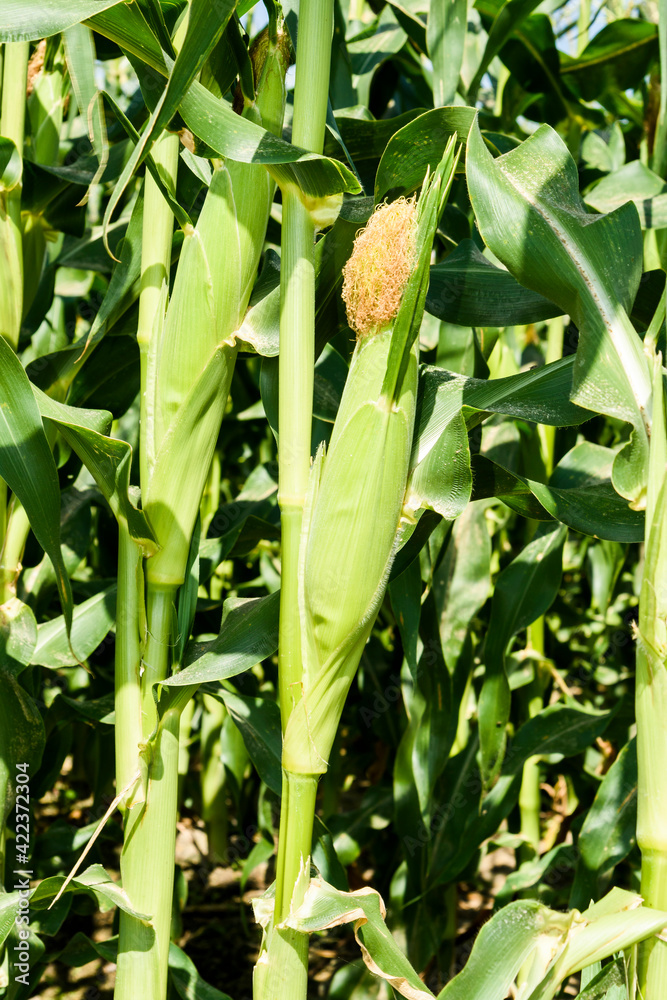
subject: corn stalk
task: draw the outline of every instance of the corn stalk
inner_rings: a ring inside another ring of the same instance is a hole
[[[667,709],[667,445],[662,356],[655,348],[650,330],[646,346],[653,365],[653,400],[645,531],[645,551],[640,594],[636,657],[636,699],[638,778],[637,842],[642,853],[641,892],[647,906],[657,909],[667,909],[667,783],[664,764],[667,753],[667,735],[665,725]],[[656,1000],[664,995],[667,982],[667,944],[653,937],[640,946],[638,969],[638,985],[644,1000]]]
[[[279,393],[279,502],[281,513],[281,592],[279,648],[279,684],[282,727],[284,733],[294,704],[299,700],[302,666],[298,587],[299,573],[299,548],[310,465],[314,367],[315,299],[315,222],[297,190],[283,187]],[[296,67],[292,140],[294,144],[316,153],[323,149],[329,79],[330,52],[333,27],[333,0],[302,0],[299,11],[299,34]],[[276,921],[280,923],[300,882],[299,876],[302,860],[310,854],[317,782],[316,774],[295,775],[284,769],[276,884]],[[255,997],[305,997],[307,986],[308,936],[290,929],[275,933],[273,946],[262,953],[254,974]]]
[[[126,799],[126,831],[121,867],[124,888],[137,912],[148,916],[148,921],[122,913],[115,1000],[138,996],[159,1000],[166,996],[174,869],[174,846],[177,811],[180,713],[187,698],[158,716],[154,690],[170,673],[175,642],[174,602],[185,577],[191,540],[220,427],[238,351],[234,335],[245,314],[261,253],[275,187],[264,167],[221,161],[215,163],[210,185],[196,226],[186,231],[173,289],[167,306],[172,220],[168,207],[147,179],[139,337],[142,363],[141,487],[144,507],[161,548],[145,565],[146,597],[144,650],[138,670],[136,632],[143,604],[143,587],[131,548],[123,567],[126,580],[136,579],[136,613],[127,616],[126,642],[117,665],[125,716],[117,721],[117,744],[122,744],[123,778],[132,770],[131,755],[140,777]],[[256,99],[243,112],[276,131],[281,128],[287,55],[284,36],[275,19],[256,58]],[[158,166],[167,185],[175,180],[178,151],[178,137],[166,136],[157,145]]]
[[[273,915],[255,973],[256,998],[305,997],[307,985],[307,937],[290,923],[292,914],[301,906],[309,884],[313,815],[318,779],[326,770],[345,699],[384,596],[397,542],[409,474],[417,390],[418,350],[416,340],[423,310],[433,232],[453,174],[454,154],[452,142],[435,176],[427,180],[418,204],[405,200],[380,208],[368,228],[359,236],[345,273],[344,295],[350,324],[358,338],[327,454],[320,448],[310,473],[300,519],[300,539],[289,538],[297,550],[296,579],[285,580],[286,563],[283,559],[283,599],[280,616],[290,616],[281,629],[281,698],[283,729],[283,792]],[[281,504],[296,497],[282,487]],[[289,586],[295,606],[286,603]],[[286,446],[281,413],[281,445]],[[287,513],[296,520],[296,504]]]

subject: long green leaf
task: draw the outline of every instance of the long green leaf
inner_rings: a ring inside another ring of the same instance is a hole
[[[282,790],[282,741],[280,717],[280,711],[277,703],[267,698],[252,698],[240,695],[222,688],[218,693],[223,700],[242,737],[249,755],[254,764],[261,779],[279,797]]]
[[[493,380],[474,379],[430,366],[422,366],[420,373],[419,403],[412,459],[413,465],[424,460],[446,427],[465,406],[481,411],[500,413],[520,419],[534,421],[553,426],[574,426],[590,418],[591,413],[570,402],[569,398],[572,382],[572,358],[568,358],[515,375]]]
[[[218,0],[214,5],[207,0],[191,0],[188,16],[188,26],[185,38],[170,72],[166,88],[160,96],[147,124],[142,133],[115,186],[105,210],[104,225],[108,225],[131,177],[150,152],[151,147],[177,111],[184,95],[200,70],[208,55],[222,35],[236,4],[236,0]],[[172,63],[167,56],[168,67]]]
[[[441,262],[431,266],[429,287],[426,300],[426,311],[442,320],[464,326],[504,326],[537,323],[561,314],[561,308],[542,296],[521,286],[508,271],[492,264],[479,250],[473,240],[465,239]]]
[[[600,463],[592,468],[590,476],[572,484],[572,480],[566,480],[567,485],[561,486],[559,477],[552,479],[548,485],[518,475],[482,456],[474,456],[472,461],[474,490],[473,500],[495,496],[524,516],[540,520],[556,519],[582,533],[620,542],[638,542],[643,538],[644,522],[642,514],[632,510],[613,488],[610,478],[613,454],[606,449],[600,450],[607,453],[606,464]]]
[[[32,779],[40,765],[45,742],[44,724],[36,704],[14,676],[0,667],[0,821],[4,825],[15,801],[17,765],[24,764],[28,766],[28,777]]]
[[[557,132],[544,124],[520,146],[494,160],[486,148],[477,123],[472,127],[467,148],[467,177],[473,205],[484,241],[522,284],[554,300],[576,323],[581,334],[573,372],[572,400],[580,405],[632,423],[634,430],[631,440],[618,454],[612,476],[616,489],[638,508],[644,503],[648,446],[646,423],[650,418],[651,381],[641,341],[628,319],[641,277],[642,244],[639,223],[634,206],[628,205],[607,216],[587,215],[579,194],[577,167]]]
[[[117,907],[143,921],[150,921],[150,915],[138,913],[133,907],[127,895],[120,885],[114,881],[100,864],[94,864],[73,878],[65,888],[65,892],[81,892],[93,898],[103,912]],[[65,881],[65,876],[57,875],[43,880],[31,893],[31,906],[40,910],[46,908],[55,895],[59,892]]]
[[[120,4],[123,0],[42,0],[37,4],[29,0],[3,0],[3,23],[0,27],[0,42],[29,41],[44,38],[62,31],[84,20],[101,11]]]
[[[86,659],[100,645],[112,628],[115,620],[116,589],[115,584],[83,602],[74,609],[71,632],[72,644],[81,659]],[[79,661],[73,657],[70,649],[64,619],[61,617],[52,619],[39,625],[37,642],[31,662],[51,668],[75,666]]]
[[[181,102],[179,110],[189,128],[216,154],[243,162],[264,164],[280,186],[295,185],[310,199],[324,198],[344,192],[359,193],[360,187],[357,178],[344,164],[317,154],[306,152],[288,143],[245,118],[234,113],[226,103],[217,99],[207,90],[195,82]]]
[[[182,1000],[232,1000],[229,996],[207,983],[200,975],[191,959],[186,955],[184,951],[172,942],[169,943],[169,973],[175,991]]]
[[[452,2],[430,4],[427,25],[427,38],[428,52],[433,65],[433,81],[434,105],[438,107],[453,104],[457,89],[464,53],[464,48],[467,26],[467,0],[452,0]]]
[[[475,117],[474,109],[465,107],[435,108],[414,119],[394,134],[387,144],[378,168],[375,184],[375,203],[387,199],[391,200],[399,195],[413,192],[422,184],[427,168],[433,172],[440,162],[450,139],[455,135],[459,143],[465,144]]]
[[[658,26],[645,19],[621,17],[613,20],[599,31],[579,56],[574,58],[561,54],[561,76],[586,100],[604,99],[605,92],[622,92],[638,85],[645,75],[647,67],[658,52]]]
[[[278,625],[279,591],[262,598],[254,599],[236,599],[225,602],[224,617],[218,637],[206,643],[195,643],[186,650],[184,669],[165,681],[164,685],[179,686],[218,681],[241,673],[275,652],[278,645]]]
[[[515,29],[539,6],[540,0],[506,0],[498,12],[490,29],[482,59],[468,90],[468,96],[471,103],[475,102],[480,84],[490,64]]]
[[[137,507],[135,491],[129,484],[132,456],[132,448],[127,442],[108,436],[106,432],[110,429],[112,417],[110,413],[68,406],[57,402],[33,386],[33,391],[42,416],[55,425],[91,473],[117,519],[126,521],[131,535],[147,555],[153,554],[157,548],[155,538],[145,514]]]
[[[634,160],[610,174],[595,185],[586,195],[586,202],[599,212],[611,212],[631,200],[636,207],[643,229],[667,227],[667,183],[639,160]]]
[[[71,627],[72,613],[72,598],[70,585],[60,547],[60,492],[57,470],[30,382],[19,360],[5,340],[0,337],[0,475],[20,500],[27,514],[33,533],[53,564],[59,593],[67,626]]]
[[[535,537],[499,575],[496,581],[484,655],[485,673],[479,704],[479,722],[483,780],[487,786],[491,783],[501,767],[506,741],[506,731],[510,710],[510,691],[505,664],[505,656],[511,639],[548,610],[558,591],[562,574],[562,552],[567,532],[563,525],[540,524]]]
[[[634,738],[626,744],[598,788],[594,801],[587,814],[578,839],[579,859],[570,901],[570,905],[581,909],[597,896],[598,879],[625,858],[636,842],[637,787],[637,757],[636,742]]]
[[[545,916],[546,907],[534,900],[511,902],[483,926],[475,940],[472,952],[465,967],[438,995],[438,1000],[504,1000],[520,969],[535,949],[541,936],[550,929]],[[554,913],[557,929],[563,922],[563,915],[559,921]]]
[[[335,160],[299,149],[238,114],[224,101],[220,100],[194,79],[186,93],[179,94],[178,110],[193,136],[202,141],[204,153],[225,156],[238,161],[264,164],[280,185],[296,185],[308,199],[324,198],[345,192],[358,193],[360,188],[357,178],[345,165]],[[167,76],[168,70],[159,44],[138,12],[132,12],[131,18],[121,18],[114,9],[92,19],[90,25],[145,62],[162,75]],[[135,157],[138,166],[147,151],[148,136]],[[149,133],[155,127],[153,123],[148,125]],[[156,108],[154,113],[156,121],[159,113]],[[130,177],[134,168],[126,170]]]
[[[70,77],[80,113],[87,125],[88,132],[94,152],[98,159],[98,168],[91,184],[99,180],[104,170],[108,157],[108,143],[101,97],[95,83],[94,72],[96,55],[91,28],[81,24],[76,24],[67,29],[63,34],[66,56]]]

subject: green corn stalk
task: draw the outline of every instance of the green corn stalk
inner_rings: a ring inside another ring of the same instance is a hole
[[[540,827],[540,758],[533,757],[528,759],[524,765],[519,801],[522,835],[538,854],[541,834]],[[537,655],[534,661],[535,677],[527,689],[527,718],[532,718],[542,710],[545,692],[548,681],[544,671],[543,660],[545,653],[545,617],[542,615],[528,627],[529,648]],[[551,363],[562,356],[564,325],[561,316],[549,321],[547,325],[547,338],[546,363]],[[555,427],[539,424],[538,431],[547,479],[551,476],[554,467]]]
[[[642,856],[641,892],[647,906],[657,909],[667,909],[667,783],[665,769],[667,753],[667,601],[667,443],[662,356],[653,350],[653,403],[645,534],[645,553],[640,594],[636,654],[636,705],[638,765],[637,840]],[[656,1000],[664,995],[667,982],[667,945],[653,937],[640,946],[638,968],[639,987],[644,1000]]]
[[[173,720],[169,731],[151,744],[147,743],[153,728],[142,716],[142,642],[146,628],[143,561],[141,551],[130,536],[126,525],[119,524],[118,579],[118,611],[116,624],[115,709],[116,786],[118,795],[124,795],[124,846],[120,861],[123,884],[137,911],[154,918],[151,924],[121,916],[115,992],[116,1000],[132,997],[136,988],[149,998],[161,998],[166,990],[165,936],[168,943],[171,896],[166,889],[173,881],[174,837],[172,807],[176,809],[177,789],[171,789],[170,733],[173,737]],[[173,216],[152,177],[145,177],[145,216],[138,335],[140,350],[145,347],[149,308],[156,315],[159,302],[165,302],[170,263]],[[165,183],[174,191],[178,162],[178,138],[167,134],[157,142],[153,155]],[[150,854],[142,839],[148,818],[151,825],[161,821],[164,827]],[[151,774],[151,760],[159,761],[161,772]],[[142,363],[142,389],[144,385],[145,363]],[[149,798],[154,808],[150,813],[147,806]],[[136,775],[142,775],[137,788]],[[147,227],[150,218],[153,229]],[[142,411],[145,395],[142,391]]]
[[[134,735],[131,749],[140,778],[127,799],[125,846],[120,860],[123,885],[137,912],[151,916],[149,923],[124,913],[121,917],[115,1000],[141,996],[151,1000],[163,1000],[166,994],[174,863],[174,844],[177,809],[180,709],[171,708],[158,718],[152,688],[169,674],[173,638],[174,598],[184,580],[190,542],[221,423],[238,349],[233,336],[244,316],[261,255],[274,187],[264,167],[228,162],[215,163],[211,182],[197,225],[186,232],[171,299],[166,307],[172,224],[160,205],[162,224],[157,224],[146,197],[146,219],[159,236],[148,239],[144,256],[138,337],[142,359],[141,475],[143,504],[161,549],[146,564],[146,638],[139,686],[136,665],[125,668],[129,733],[136,733],[139,713],[139,745]],[[268,41],[254,56],[258,63],[255,99],[243,112],[278,131],[281,126],[285,97],[284,78],[288,62],[285,36],[275,21],[270,25]],[[164,149],[163,168],[168,178],[175,176],[174,149]],[[128,640],[128,661],[132,658],[134,622]]]
[[[315,221],[297,191],[286,186],[282,192],[279,397],[279,502],[281,514],[281,584],[279,642],[279,686],[282,728],[284,732],[290,712],[294,687],[301,682],[301,656],[298,613],[299,551],[305,498],[309,475],[314,375],[315,294]],[[329,85],[329,73],[334,17],[334,0],[301,0],[299,7],[299,23],[295,81],[292,141],[297,146],[318,153],[323,150]],[[263,949],[254,971],[253,991],[256,998],[297,997],[306,996],[308,937],[290,930],[275,933],[273,947]],[[308,853],[317,782],[308,775],[303,782],[289,782],[283,777],[279,861],[289,839],[291,864],[299,864],[300,844],[305,844]],[[286,828],[302,815],[306,826],[294,828],[303,839],[296,842]],[[294,886],[298,879],[298,871],[283,872],[279,883]],[[278,969],[281,982],[274,981]]]
[[[382,601],[397,546],[409,473],[416,404],[418,361],[417,335],[422,316],[434,230],[451,182],[455,161],[453,141],[434,176],[425,182],[417,207],[405,203],[401,223],[413,237],[409,266],[391,316],[383,301],[365,326],[354,353],[328,451],[320,450],[313,465],[305,504],[299,551],[298,602],[292,627],[298,631],[303,673],[290,692],[291,703],[283,737],[283,791],[273,927],[269,928],[255,976],[256,998],[305,996],[305,960],[299,979],[289,960],[290,950],[307,956],[307,949],[283,923],[300,903],[308,878],[315,796],[319,776],[325,772],[344,702]],[[355,261],[361,279],[380,287],[394,269],[394,261],[385,261],[385,270],[373,274],[376,264],[372,246]],[[376,240],[382,242],[384,234],[381,228]]]
[[[659,41],[660,75],[661,80],[659,109],[654,140],[651,166],[654,171],[663,177],[667,171],[667,87],[665,82],[667,78],[667,1],[659,0],[658,7],[658,27]]]
[[[227,713],[224,704],[209,695],[203,695],[203,705],[201,727],[201,751],[202,765],[201,778],[202,818],[206,823],[209,851],[209,857],[216,863],[224,863],[227,856],[228,839],[227,835],[228,821],[226,801],[226,769],[221,757],[221,739],[224,721]]]

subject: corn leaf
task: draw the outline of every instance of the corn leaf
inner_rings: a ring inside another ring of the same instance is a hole
[[[178,109],[183,96],[197,75],[207,57],[221,36],[234,10],[236,0],[219,0],[214,6],[207,0],[190,0],[187,33],[174,63],[166,56],[170,70],[168,82],[157,103],[113,190],[105,211],[104,226],[108,226],[114,211],[135,171],[149,154],[152,143],[161,133]]]
[[[489,32],[483,56],[468,90],[468,94],[471,104],[475,102],[480,84],[490,64],[513,32],[533,11],[539,4],[540,0],[507,0],[500,7],[494,19]]]
[[[14,805],[15,800],[17,764],[28,764],[32,774],[36,773],[40,765],[45,743],[45,730],[41,715],[35,702],[19,683],[17,679],[3,667],[0,671],[0,821],[4,825]]]
[[[338,161],[317,154],[305,152],[235,113],[225,102],[221,102],[202,86],[195,83],[181,101],[179,111],[191,131],[216,154],[243,162],[264,164],[279,185],[295,185],[309,199],[324,198],[344,192],[357,193],[361,190],[358,180],[346,166]]]
[[[88,410],[59,403],[44,394],[36,387],[32,389],[43,418],[53,422],[89,470],[117,519],[126,521],[131,535],[147,555],[156,551],[155,537],[144,512],[139,510],[135,502],[134,492],[129,483],[132,454],[132,447],[126,442],[106,435],[111,425],[111,414],[104,411]]]
[[[578,838],[578,863],[570,900],[570,906],[581,909],[597,896],[599,878],[609,871],[626,857],[636,842],[637,788],[637,754],[636,741],[633,737],[623,748],[600,784],[592,805],[587,814]]]
[[[87,23],[94,30],[117,44],[129,54],[135,56],[164,77],[168,75],[164,54],[160,43],[149,26],[138,3],[112,6],[91,15]]]
[[[26,665],[30,664],[32,655],[37,641],[37,623],[33,610],[17,598],[13,597],[0,606],[0,667],[17,676]]]
[[[429,6],[426,36],[429,55],[433,64],[433,80],[434,106],[440,107],[454,103],[463,59],[467,25],[467,0],[455,0],[451,3],[440,4],[436,3]]]
[[[576,1000],[628,1000],[627,984],[627,978],[623,960],[619,959],[608,964],[598,973],[594,977],[578,995]]]
[[[144,922],[150,922],[150,916],[136,912],[126,894],[119,884],[114,881],[100,864],[94,864],[71,879],[64,892],[84,893],[96,901],[102,911],[105,912],[117,907]],[[31,907],[40,910],[46,908],[65,882],[65,876],[57,875],[45,879],[32,891],[30,899]]]
[[[551,705],[522,725],[505,755],[500,776],[490,792],[480,800],[481,780],[475,768],[476,744],[470,740],[467,749],[452,761],[451,780],[456,789],[455,807],[444,813],[444,820],[434,834],[431,886],[454,880],[470,861],[480,844],[493,835],[516,804],[520,788],[523,765],[533,755],[556,753],[569,757],[582,753],[598,737],[604,733],[616,711],[595,713],[562,704]]]
[[[535,949],[542,936],[560,932],[567,921],[567,915],[553,913],[535,900],[511,902],[484,924],[475,940],[472,951],[464,969],[438,994],[438,1000],[504,1000],[521,967]]]
[[[90,28],[82,24],[75,24],[62,33],[70,78],[81,116],[87,123],[89,137],[98,161],[98,168],[90,184],[97,182],[104,171],[108,158],[108,142],[101,96],[96,86],[94,76],[95,50],[92,32]]]
[[[511,698],[505,663],[505,658],[511,639],[548,610],[559,589],[562,573],[562,553],[567,531],[564,525],[542,524],[538,527],[535,537],[523,550],[499,575],[495,584],[490,622],[484,652],[484,680],[479,702],[479,718],[482,776],[486,787],[494,780],[502,765],[506,742],[506,729],[509,718]]]
[[[572,358],[565,359],[502,379],[486,380],[471,378],[430,366],[421,366],[418,410],[412,458],[413,466],[424,460],[446,427],[465,406],[481,411],[497,413],[554,426],[572,426],[590,419],[591,413],[570,402],[569,397],[572,381]]]
[[[171,92],[167,105],[168,115],[162,108],[166,90],[161,97],[134,153],[132,165],[126,167],[123,179],[124,185],[148,153],[152,136],[157,135],[156,124],[157,120],[166,122],[178,110],[192,134],[204,144],[209,155],[225,156],[242,162],[264,164],[279,185],[296,185],[308,199],[324,198],[344,192],[356,193],[360,191],[359,181],[347,167],[333,159],[301,150],[234,112],[227,103],[217,98],[194,79],[187,88],[182,82],[180,92]],[[125,17],[126,7],[122,17],[115,11],[104,12],[91,20],[90,25],[145,62],[164,76],[168,76],[168,68],[158,42],[139,12],[133,11],[131,20]],[[185,68],[178,78],[186,79]]]
[[[474,456],[472,462],[474,491],[473,500],[494,496],[524,516],[540,520],[556,519],[582,533],[620,542],[636,542],[642,540],[644,527],[642,514],[631,509],[613,488],[610,478],[614,454],[605,449],[601,449],[607,453],[605,461],[594,465],[587,477],[579,477],[579,481],[566,476],[553,478],[548,485],[517,475],[482,455]]]
[[[638,85],[658,49],[658,32],[657,25],[647,20],[621,17],[605,25],[591,40],[579,57],[573,58],[564,53],[560,69],[561,76],[585,100],[601,99],[607,92],[624,91]]]
[[[463,653],[466,634],[474,617],[485,604],[491,588],[490,570],[491,554],[491,542],[485,516],[484,504],[469,505],[453,526],[451,535],[442,560],[437,567],[432,584],[436,609],[440,624],[440,634],[444,657],[450,671],[453,675],[458,662]]]
[[[244,743],[261,779],[279,797],[282,790],[281,748],[282,743],[281,732],[280,711],[277,703],[267,698],[249,698],[221,688],[215,694],[222,698],[243,739]]]
[[[586,203],[599,212],[611,212],[629,201],[634,204],[639,216],[642,229],[661,228],[667,226],[667,183],[640,161],[635,160],[615,171],[597,183],[586,195]]]
[[[581,406],[630,422],[634,429],[630,442],[617,454],[611,479],[619,493],[640,508],[644,502],[647,472],[648,440],[645,421],[649,412],[651,383],[641,341],[628,319],[641,277],[642,246],[639,222],[634,206],[628,205],[607,216],[587,215],[580,197],[576,164],[556,132],[545,124],[519,147],[494,160],[485,145],[477,122],[471,129],[467,150],[467,176],[471,198],[484,241],[521,283],[553,300],[573,318],[581,334],[575,361],[571,399]]]
[[[10,139],[0,135],[0,191],[4,192],[10,191],[18,184],[21,179],[22,169],[22,158],[14,142]]]
[[[28,0],[6,0],[3,4],[3,23],[0,27],[0,42],[28,41],[47,37],[62,31],[90,17],[96,13],[120,4],[122,0],[43,0],[38,5]]]
[[[472,492],[472,480],[467,427],[460,412],[453,417],[426,456],[412,470],[406,492],[405,507],[413,513],[420,509],[432,509],[448,520],[453,520],[465,510]]]
[[[413,192],[422,184],[426,170],[435,171],[443,156],[449,140],[455,135],[457,143],[465,144],[475,117],[474,109],[463,107],[448,107],[429,111],[414,119],[393,135],[387,144],[378,167],[375,184],[375,202],[378,203],[385,199],[392,200],[400,195]]]
[[[370,89],[376,70],[393,55],[401,50],[407,40],[407,36],[390,7],[386,7],[377,18],[374,33],[361,32],[359,36],[352,39],[347,45],[352,74],[352,81],[356,94],[357,103],[367,107],[370,102]]]
[[[227,994],[222,992],[203,980],[193,963],[181,948],[170,941],[169,946],[169,974],[175,991],[182,1000],[232,1000]]]
[[[353,923],[356,938],[361,948],[364,961],[372,972],[386,981],[399,993],[410,1000],[428,1000],[434,996],[419,977],[402,952],[384,922],[385,908],[380,896],[374,889],[366,888],[352,892],[339,891],[321,879],[311,879],[303,903],[285,920],[285,925],[300,931],[310,933],[320,931],[346,923]]]
[[[324,151],[326,155],[341,157],[342,148],[340,139],[356,167],[361,172],[372,169],[373,160],[377,165],[390,138],[400,129],[420,115],[425,113],[425,108],[412,109],[387,119],[374,119],[366,107],[358,106],[354,108],[347,108],[340,111],[334,109],[336,133],[330,125],[325,136]]]
[[[225,603],[221,628],[218,637],[206,643],[194,643],[185,650],[185,668],[163,682],[167,686],[179,686],[224,680],[247,670],[276,651],[278,644],[278,625],[279,591],[265,597],[256,599],[228,599]]]
[[[562,314],[561,308],[542,296],[520,285],[509,272],[494,265],[480,252],[473,240],[465,239],[441,262],[431,266],[429,287],[425,305],[426,311],[442,320],[464,326],[503,326],[535,323]]]
[[[524,993],[531,1000],[553,1000],[564,980],[584,967],[623,951],[661,931],[667,924],[667,913],[642,906],[642,896],[615,887],[599,902],[590,907],[579,916],[576,910],[572,926],[563,945],[556,954],[546,975],[540,977],[539,958],[535,960],[536,969],[529,977]],[[532,980],[538,982],[532,993],[528,994],[528,987]]]
[[[74,609],[71,630],[72,645],[80,659],[86,659],[103,641],[114,625],[116,605],[116,586],[113,585],[83,602]],[[37,630],[37,642],[32,657],[32,663],[39,664],[53,669],[78,665],[78,660],[73,656],[69,646],[65,621],[62,616],[40,624]]]
[[[141,243],[143,223],[143,196],[140,192],[134,203],[131,216],[121,243],[120,260],[115,266],[104,298],[93,320],[84,345],[79,341],[40,359],[35,372],[29,368],[32,381],[45,391],[59,381],[62,391],[67,390],[108,330],[126,311],[139,295],[141,260]],[[56,261],[60,266],[86,267],[89,261],[65,258]],[[73,392],[75,398],[80,388],[75,381]],[[108,255],[102,250],[105,262],[109,261]],[[102,236],[98,235],[97,240],[102,241]],[[110,235],[107,230],[105,240]]]
[[[45,433],[41,415],[33,394],[33,389],[20,362],[6,341],[0,336],[0,398],[3,402],[0,408],[0,475],[20,500],[27,514],[33,533],[53,564],[59,594],[67,627],[71,628],[72,612],[72,594],[60,546],[60,491],[56,465]]]

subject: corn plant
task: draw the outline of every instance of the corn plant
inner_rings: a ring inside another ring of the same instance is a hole
[[[665,6],[595,12],[583,1],[546,13],[521,3],[231,0],[75,0],[43,6],[5,0],[0,69],[0,736],[2,995],[14,1000],[41,995],[55,973],[92,961],[113,963],[114,996],[287,998],[384,996],[548,1000],[577,992],[582,1000],[659,1000],[665,984],[665,809],[660,766],[664,663],[665,345]],[[212,867],[237,860],[239,886],[264,878],[254,900],[257,946],[240,985],[219,961],[225,936],[209,925],[201,951],[191,924]],[[182,856],[188,829],[209,852],[196,870]],[[92,907],[118,910],[103,942],[94,937]],[[321,934],[335,949],[334,971],[323,973],[315,944]],[[514,868],[488,887],[498,849]],[[77,912],[88,930],[69,941]],[[459,921],[472,910],[475,934]]]

